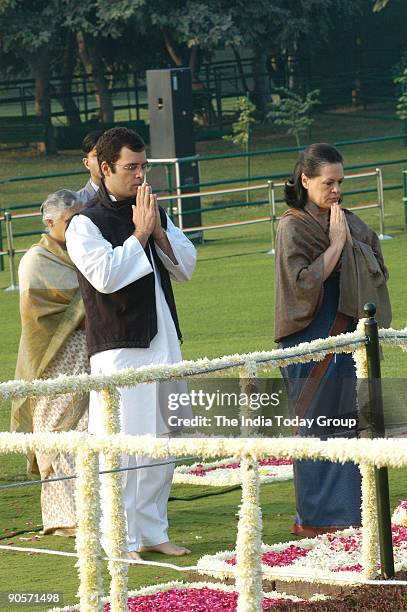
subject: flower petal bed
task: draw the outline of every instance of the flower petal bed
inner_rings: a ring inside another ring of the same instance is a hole
[[[240,467],[240,462],[232,457],[214,462],[196,463],[189,466],[181,465],[176,468],[174,474],[174,483],[183,484],[192,484],[212,486],[227,486],[241,484]],[[292,461],[289,459],[272,458],[263,459],[258,461],[260,480],[261,483],[267,483],[293,479],[293,474]]]
[[[348,584],[356,584],[363,578],[362,557],[361,552],[362,534],[361,529],[350,528],[339,532],[320,535],[315,538],[308,538],[269,546],[262,544],[262,569],[264,578],[270,580],[279,579],[292,582],[300,580],[314,582],[337,583],[339,580]],[[201,574],[211,575],[221,578],[233,577],[235,572],[236,558],[234,551],[224,551],[212,556],[206,555],[199,560],[197,565]],[[395,566],[396,572],[407,568],[407,527],[400,525],[392,525],[392,531]],[[379,563],[376,570],[380,571]]]
[[[262,554],[262,564],[270,566],[284,566],[291,565],[296,559],[307,556],[309,549],[304,548],[297,546],[291,545],[286,548],[280,551],[275,552],[273,551],[267,552]],[[236,558],[231,558],[225,562],[234,565],[236,564]]]
[[[399,504],[395,510],[392,517],[392,524],[400,525],[403,526],[407,526],[407,500],[400,500]]]
[[[226,585],[219,583],[202,582],[192,583],[174,582],[150,586],[128,593],[128,608],[130,612],[215,612],[225,610],[233,612],[237,609],[238,594],[233,585]],[[293,603],[305,601],[295,596],[274,591],[263,594],[263,610],[271,610],[278,607],[282,602]],[[79,612],[76,605],[62,608],[54,608],[51,612]],[[107,598],[104,598],[103,612],[110,612],[111,608]],[[318,595],[309,601],[325,599],[325,597]]]

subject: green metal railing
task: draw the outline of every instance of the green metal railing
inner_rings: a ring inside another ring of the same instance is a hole
[[[407,170],[403,170],[402,174],[403,178],[403,194],[404,212],[405,228],[407,231]]]
[[[171,194],[174,189],[172,171],[174,166],[193,161],[216,161],[222,159],[230,159],[271,155],[280,153],[295,152],[302,150],[303,146],[293,146],[289,147],[280,147],[247,152],[240,152],[201,156],[193,156],[173,159],[161,164],[165,168],[166,179],[166,192]],[[265,180],[274,180],[286,178],[290,173],[271,173],[267,175],[209,181],[188,184],[187,187],[197,189],[224,184],[230,184],[242,182],[253,182]],[[87,174],[87,170],[72,170],[72,171],[14,177],[0,179],[0,186],[12,183],[32,181],[83,175]],[[336,146],[343,146],[400,140],[405,139],[406,134],[398,134],[361,139],[337,141]],[[364,168],[407,163],[407,158],[401,159],[378,161],[347,166],[347,170],[353,170]],[[35,208],[40,203],[25,203],[16,205],[1,205],[0,210],[11,210]],[[179,184],[179,194],[186,185]],[[157,193],[164,193],[165,190],[158,190]]]
[[[266,222],[270,224],[271,232],[271,248],[269,253],[273,254],[275,247],[276,223],[279,218],[276,211],[276,205],[283,201],[276,198],[275,189],[284,185],[282,182],[278,183],[269,180],[264,184],[231,188],[220,190],[204,192],[198,192],[201,197],[252,192],[263,190],[267,192],[267,198],[248,203],[244,202],[234,202],[219,206],[202,207],[183,212],[182,214],[187,214],[195,212],[212,212],[228,208],[250,207],[268,204],[269,208],[268,215],[260,218],[230,221],[196,227],[187,227],[183,230],[188,233],[207,231],[215,229],[221,229]],[[7,245],[7,250],[0,249],[0,257],[2,261],[5,255],[9,256],[11,283],[10,289],[14,289],[16,285],[16,277],[14,261],[15,254],[24,252],[28,249],[14,249],[14,239],[28,236],[39,235],[43,231],[35,231],[13,232],[12,221],[33,218],[41,216],[39,212],[13,214],[9,211],[5,211],[3,219],[6,227]],[[383,183],[380,169],[376,168],[376,170],[347,176],[348,179],[376,177],[376,188],[364,188],[348,191],[354,194],[372,192],[377,191],[377,203],[360,205],[354,208],[359,210],[363,209],[378,208],[380,215],[380,237],[386,239],[384,228],[384,206]],[[180,201],[192,197],[197,197],[195,193],[178,193],[159,197],[159,201],[171,203],[168,210],[172,210],[172,201],[176,200]],[[183,228],[182,219],[178,221],[179,226]]]
[[[244,183],[248,186],[256,182],[274,182],[286,178],[291,172],[283,172],[247,177],[226,178],[221,180],[207,181],[187,185],[177,184],[177,169],[179,174],[180,164],[195,161],[215,161],[221,159],[229,159],[270,155],[278,153],[296,152],[304,147],[281,147],[248,152],[228,153],[224,154],[170,159],[166,160],[150,160],[163,165],[165,173],[167,189],[156,192],[160,194],[167,193],[171,195],[162,198],[171,201],[177,200],[179,205],[185,187],[196,190],[198,196],[202,188]],[[31,175],[17,176],[0,179],[0,187],[15,183],[87,175],[87,170],[76,170],[50,173],[39,175]],[[234,208],[260,206],[269,204],[269,199],[258,199],[252,202],[242,201],[226,201],[225,203],[190,209],[182,212],[182,215],[211,212]],[[335,144],[340,146],[400,140],[405,138],[405,134],[399,134],[352,140],[339,141]],[[398,165],[407,163],[407,158],[403,158],[355,164],[346,167],[346,171],[351,171],[382,166]],[[403,171],[403,183],[382,186],[382,191],[391,191],[405,188],[403,197],[405,216],[405,226],[407,230],[407,180],[406,171]],[[10,212],[20,210],[39,209],[40,202],[33,202],[17,204],[6,204],[3,197],[3,205],[0,210]],[[0,217],[0,271],[4,270],[4,257],[9,254],[3,246],[5,236],[3,236]],[[344,192],[344,195],[366,194],[375,192],[375,188],[363,188]],[[39,235],[42,231],[27,231],[14,233],[16,238]],[[169,215],[177,214],[177,209],[169,206]],[[275,198],[275,204],[281,203],[282,199]],[[174,170],[175,169],[176,184],[174,187]],[[223,193],[230,192],[234,190],[223,190]],[[26,214],[20,218],[27,218]]]
[[[309,145],[302,145],[300,146],[280,147],[276,148],[259,150],[248,152],[227,153],[221,154],[201,156],[199,155],[184,157],[179,159],[179,163],[187,163],[193,161],[214,161],[222,159],[229,159],[243,157],[253,157],[263,155],[301,151]],[[388,141],[404,140],[406,136],[405,134],[399,134],[395,135],[389,135],[373,137],[362,139],[346,140],[333,142],[334,145],[339,147],[352,145],[365,144]]]

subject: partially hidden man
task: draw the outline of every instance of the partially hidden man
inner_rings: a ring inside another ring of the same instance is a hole
[[[148,167],[144,142],[138,134],[126,128],[116,127],[105,132],[97,142],[97,156],[102,176],[98,193],[71,221],[66,232],[67,249],[78,270],[79,282],[86,310],[86,334],[92,374],[109,374],[125,368],[135,368],[146,365],[178,362],[182,359],[180,348],[181,333],[170,279],[190,281],[196,262],[196,252],[193,245],[157,204],[157,198],[145,180]],[[128,553],[131,558],[139,558],[138,552],[151,550],[170,555],[184,555],[191,551],[168,541],[167,505],[174,465],[151,467],[152,458],[123,456],[123,467],[150,466],[123,472],[123,494],[128,534]],[[166,417],[169,393],[185,390],[183,382],[157,382],[120,389],[120,407],[121,431],[126,434],[168,436],[170,432]],[[92,391],[89,412],[89,432],[103,435],[101,395]],[[106,551],[106,535],[110,527],[102,516],[102,544]],[[102,510],[106,505],[106,492],[101,476]]]

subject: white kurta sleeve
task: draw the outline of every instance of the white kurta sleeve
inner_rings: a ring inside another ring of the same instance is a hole
[[[152,267],[141,244],[135,236],[131,236],[120,246],[113,248],[110,242],[105,239],[98,228],[90,219],[83,215],[78,215],[73,218],[65,234],[68,253],[75,265],[97,291],[108,294],[112,293],[153,272]]]
[[[179,228],[175,226],[167,215],[167,227],[166,234],[178,263],[176,264],[160,249],[157,242],[155,243],[156,251],[162,262],[172,278],[179,281],[187,281],[191,279],[196,263],[197,255],[195,247],[192,243]]]

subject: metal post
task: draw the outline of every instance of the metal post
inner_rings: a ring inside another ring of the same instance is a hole
[[[3,240],[2,229],[2,225],[1,223],[2,219],[0,217],[0,251],[3,251]],[[0,271],[4,271],[4,255],[0,255]]]
[[[177,159],[176,158],[175,165],[176,190],[177,195],[181,195],[181,188],[180,167],[179,160]],[[181,198],[177,198],[177,207],[178,223],[178,227],[183,230],[182,207],[182,202]]]
[[[275,193],[273,181],[267,181],[268,187],[268,198],[270,209],[270,217],[271,239],[271,249],[266,253],[274,256],[275,252],[275,223],[276,219],[275,198]]]
[[[403,178],[403,194],[404,212],[404,216],[405,230],[407,230],[407,170],[403,170],[402,172]]]
[[[25,93],[25,88],[20,88],[22,87],[19,88],[20,92],[20,98],[22,110],[22,115],[23,117],[27,117],[27,107]]]
[[[218,70],[217,69],[214,73],[215,77],[215,89],[216,103],[218,118],[218,128],[221,132],[223,130],[223,126],[222,105],[222,101],[221,90],[220,79]]]
[[[11,282],[10,286],[5,289],[5,291],[11,291],[18,290],[18,286],[16,282],[16,277],[14,255],[13,239],[12,226],[12,221],[11,214],[6,210],[4,214],[5,226],[6,224],[7,248],[9,257],[10,273],[10,278]]]
[[[129,76],[127,72],[125,77],[126,81],[126,90],[128,107],[128,111],[129,121],[133,120],[132,119],[131,106],[130,93]]]
[[[377,187],[378,199],[380,215],[379,219],[380,225],[380,229],[379,240],[386,240],[391,239],[391,236],[385,234],[384,215],[384,198],[383,181],[382,172],[380,168],[376,168],[377,183]]]
[[[166,163],[165,166],[167,185],[168,194],[172,194],[173,189],[172,180],[172,166],[168,163]],[[173,221],[174,212],[173,205],[173,200],[169,200],[169,206],[167,210],[169,214],[171,220]]]
[[[368,392],[373,433],[373,437],[385,437],[385,432],[381,379],[380,356],[380,347],[378,333],[378,324],[374,317],[376,310],[376,305],[369,303],[363,308],[367,319],[365,323],[365,332],[367,339],[366,349],[368,368]],[[381,566],[381,572],[384,579],[390,579],[395,577],[392,537],[388,474],[387,467],[375,468],[376,496],[378,519]]]
[[[248,122],[247,127],[247,133],[246,156],[246,165],[247,183],[247,187],[251,186],[250,185],[251,164],[250,147],[250,139],[251,133],[250,122]],[[248,204],[251,200],[251,195],[249,189],[246,193],[246,201]],[[247,90],[246,94],[246,98],[248,105],[250,102],[249,93]]]

